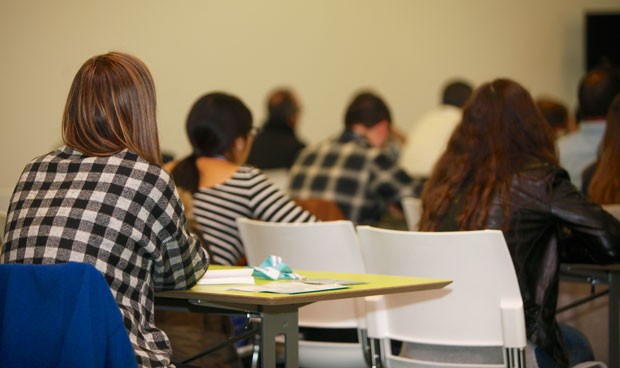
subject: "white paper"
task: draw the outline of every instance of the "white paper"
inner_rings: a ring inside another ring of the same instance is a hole
[[[232,284],[254,284],[255,282],[252,276],[253,270],[252,268],[242,268],[240,269],[209,270],[201,277],[202,278],[198,281],[198,285]]]
[[[348,288],[344,285],[331,284],[327,285],[307,284],[302,282],[294,281],[284,281],[282,282],[273,282],[261,285],[231,288],[231,290],[251,292],[264,292],[284,294],[294,294],[312,292]]]

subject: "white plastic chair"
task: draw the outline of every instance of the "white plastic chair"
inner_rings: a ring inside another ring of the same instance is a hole
[[[364,273],[364,266],[354,226],[351,221],[337,221],[310,223],[272,223],[242,218],[238,218],[237,223],[249,265],[256,266],[263,262],[268,255],[276,255],[282,257],[283,261],[294,270],[334,271],[352,273]],[[363,299],[346,299],[337,301],[321,302],[302,307],[299,311],[299,327],[339,329],[358,329],[358,341],[365,341],[360,330],[363,326]],[[367,367],[363,348],[361,343],[311,341],[305,340],[301,337],[299,343],[299,365],[306,368],[343,367]]]
[[[411,197],[403,197],[401,201],[405,217],[407,228],[412,231],[418,231],[418,224],[421,216],[422,210],[422,203],[419,198]]]
[[[524,367],[526,339],[523,305],[517,280],[509,252],[501,231],[495,230],[460,232],[419,232],[388,230],[364,226],[357,228],[367,273],[446,278],[454,282],[441,290],[389,295],[380,297],[367,298],[366,312],[368,336],[371,340],[373,367],[380,361],[384,367]],[[393,354],[390,347],[390,339],[402,341],[403,347],[400,355]]]

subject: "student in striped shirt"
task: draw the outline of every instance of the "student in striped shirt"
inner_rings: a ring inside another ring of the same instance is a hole
[[[243,263],[245,254],[235,222],[238,217],[254,218],[272,222],[315,222],[316,218],[296,204],[258,169],[244,164],[250,151],[255,133],[252,127],[252,116],[250,111],[241,100],[234,96],[218,92],[214,92],[203,96],[194,103],[186,122],[186,130],[194,152],[178,163],[174,162],[168,165],[178,188],[192,193],[192,213],[196,228],[201,234],[212,256],[211,260],[213,264],[235,265]]]
[[[193,231],[200,235],[211,256],[211,262],[215,264],[236,265],[245,263],[245,255],[236,224],[236,218],[243,217],[278,222],[314,222],[316,218],[293,202],[258,169],[244,164],[250,151],[254,135],[251,112],[239,98],[223,93],[211,93],[203,96],[195,102],[187,119],[186,130],[194,152],[181,161],[169,163],[166,168],[170,170],[184,201],[188,219]],[[202,346],[208,346],[230,337],[232,327],[230,318],[223,316],[207,320],[204,315],[186,314],[167,311],[159,314],[158,325],[165,330],[173,343],[176,360],[192,356],[200,351]],[[241,368],[241,363],[233,346],[229,346],[190,363],[203,366],[219,366],[233,368]],[[248,321],[238,321],[242,325]]]

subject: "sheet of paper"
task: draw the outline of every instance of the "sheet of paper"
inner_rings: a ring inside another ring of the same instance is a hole
[[[348,288],[344,285],[328,284],[309,284],[298,281],[287,281],[282,282],[273,282],[261,285],[237,287],[229,289],[234,290],[250,292],[264,292],[284,294],[294,294],[339,289]]]
[[[361,281],[348,280],[328,279],[305,279],[307,280],[303,280],[303,282],[308,284],[325,285],[333,284],[338,285],[352,285],[367,284],[367,282]]]
[[[251,268],[242,268],[240,269],[209,270],[200,278],[197,284],[200,285],[231,284],[255,284],[254,278],[252,277],[253,269]]]

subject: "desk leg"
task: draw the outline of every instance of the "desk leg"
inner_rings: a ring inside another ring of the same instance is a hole
[[[620,368],[620,272],[609,272],[609,289],[610,289],[608,306],[609,310],[609,368]]]
[[[284,334],[285,338],[285,368],[297,368],[299,363],[298,360],[298,313],[296,312],[270,313],[263,313],[262,317],[260,342],[261,346],[262,364],[264,368],[276,368],[276,345],[275,340],[277,335]]]

